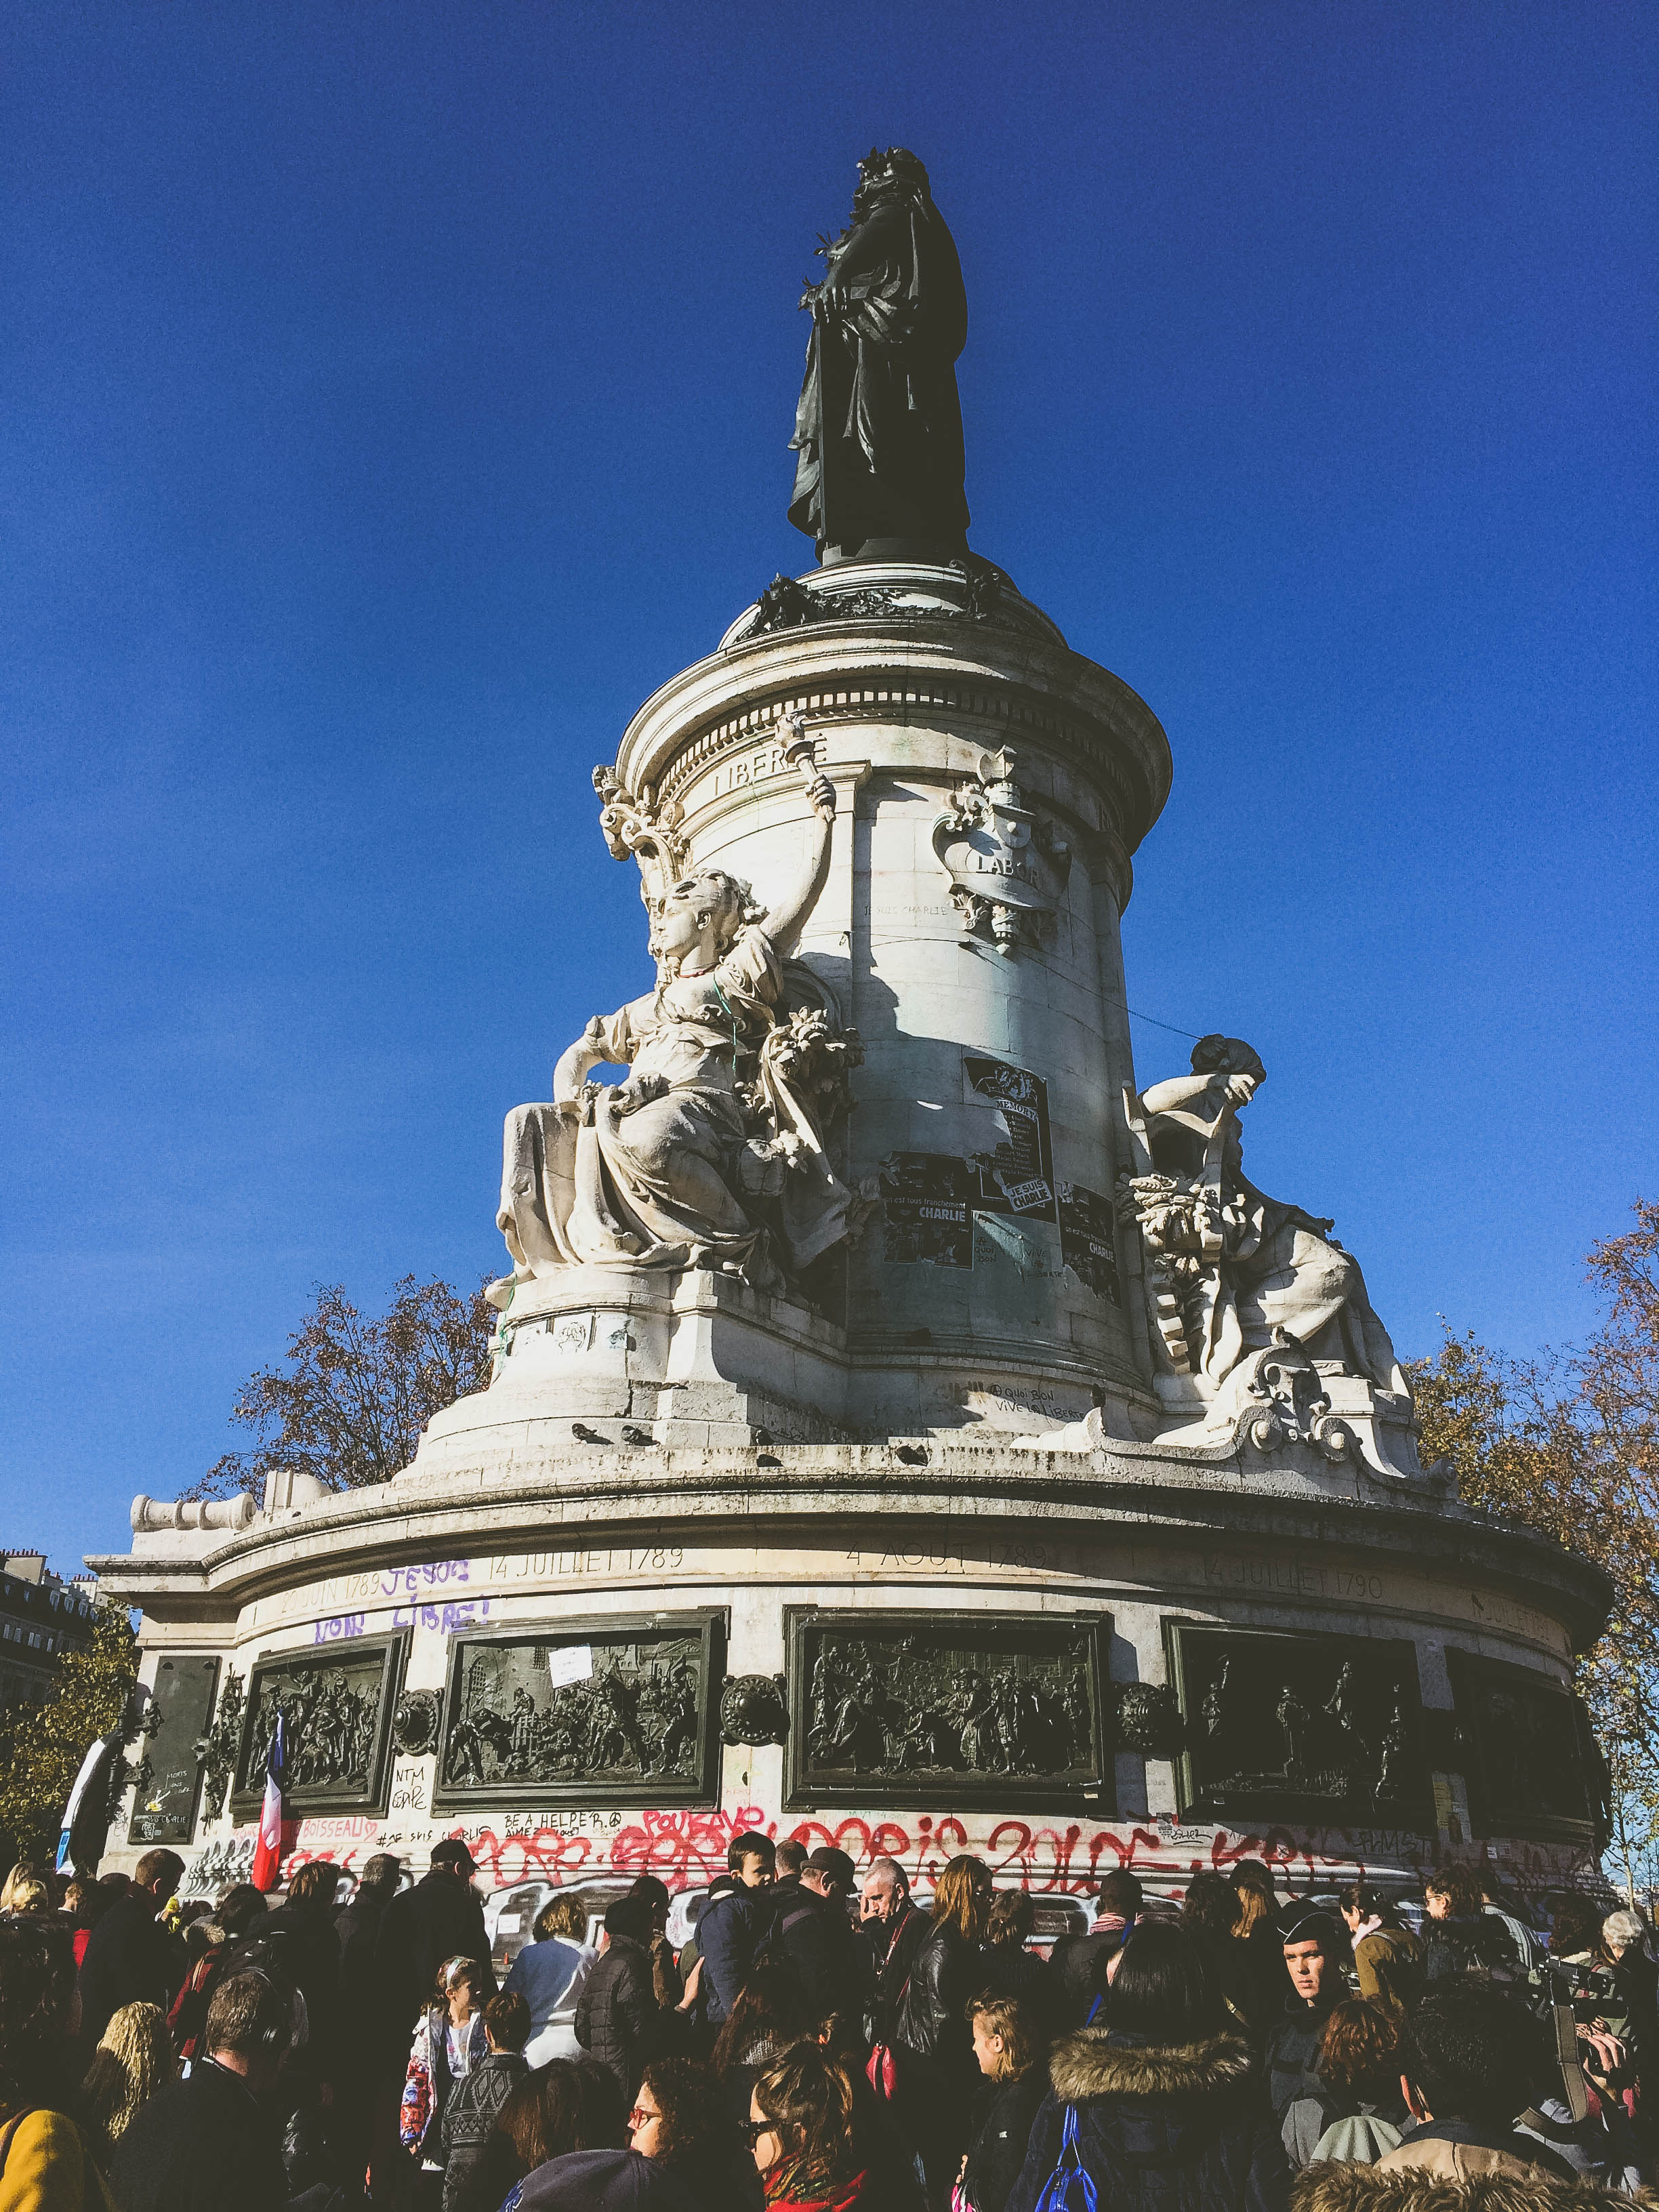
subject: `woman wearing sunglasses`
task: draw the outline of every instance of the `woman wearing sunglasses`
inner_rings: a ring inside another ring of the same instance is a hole
[[[795,2043],[764,2069],[753,2086],[746,2136],[769,2212],[896,2212],[902,2202],[877,2173],[859,2165],[854,2145],[854,2091],[847,2075],[813,2042]]]

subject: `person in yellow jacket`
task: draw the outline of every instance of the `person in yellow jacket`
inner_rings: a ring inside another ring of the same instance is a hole
[[[0,2212],[113,2212],[112,2203],[77,2125],[64,2109],[72,2097],[68,2048],[76,2016],[76,1970],[70,1935],[52,1923],[0,1922]]]

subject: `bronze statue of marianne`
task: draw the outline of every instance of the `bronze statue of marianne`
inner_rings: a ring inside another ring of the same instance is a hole
[[[800,304],[814,317],[793,447],[799,456],[788,519],[816,540],[818,559],[826,565],[854,559],[960,559],[966,551],[963,439],[955,364],[966,339],[967,308],[960,264],[951,233],[932,202],[926,169],[906,149],[892,148],[862,160],[849,227],[820,248],[828,266],[822,283],[807,286]]]

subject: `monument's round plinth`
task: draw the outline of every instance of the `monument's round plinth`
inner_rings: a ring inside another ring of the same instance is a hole
[[[501,1206],[509,1244],[492,1386],[435,1418],[411,1468],[380,1489],[323,1498],[277,1477],[265,1501],[189,1515],[139,1500],[131,1555],[95,1561],[107,1590],[143,1607],[145,1671],[160,1721],[147,1778],[111,1836],[114,1864],[173,1841],[206,1887],[246,1857],[272,1715],[285,1711],[297,1851],[348,1864],[464,1833],[495,1887],[658,1871],[678,1889],[702,1887],[745,1826],[900,1857],[921,1882],[960,1849],[1059,1900],[1122,1863],[1175,1885],[1195,1867],[1259,1852],[1305,1887],[1360,1869],[1402,1881],[1443,1857],[1492,1856],[1522,1887],[1564,1881],[1595,1857],[1601,1784],[1569,1670],[1606,1606],[1599,1575],[1534,1535],[1471,1515],[1418,1460],[1410,1399],[1358,1268],[1316,1217],[1266,1198],[1243,1177],[1237,1124],[1261,1067],[1239,1039],[1205,1039],[1190,1074],[1138,1087],[1118,941],[1133,854],[1168,793],[1169,750],[1153,715],[993,571],[845,563],[772,593],[636,715],[599,787],[611,850],[641,866],[659,982],[565,1054],[558,1097],[509,1121]],[[612,1058],[636,1071],[624,1086],[586,1081]]]

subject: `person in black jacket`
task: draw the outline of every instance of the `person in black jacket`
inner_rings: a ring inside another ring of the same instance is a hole
[[[891,2049],[899,2004],[908,1981],[916,1953],[929,1930],[928,1918],[911,1903],[907,1877],[896,1861],[885,1856],[876,1858],[866,1876],[860,1893],[860,1931],[870,1946],[869,1994],[863,2022],[866,2044]]]
[[[112,2192],[122,2212],[283,2212],[290,2202],[276,2124],[261,2101],[274,2089],[294,2027],[290,1998],[255,1972],[228,1974],[214,1994],[203,2036],[205,2055],[197,2060],[187,2080],[169,2084],[145,2106],[116,2144],[110,2171]]]
[[[816,2016],[855,2010],[864,2001],[868,1959],[848,1919],[845,1899],[851,1887],[852,1861],[830,1846],[814,1852],[794,1879],[778,1881],[773,1893],[777,1905],[774,1938],[795,1969],[808,2009]]]
[[[980,1987],[982,1961],[981,1941],[992,1891],[988,1870],[976,1856],[963,1854],[951,1859],[938,1879],[933,1922],[916,1953],[895,2024],[900,2119],[922,2158],[930,2208],[946,2208],[966,2142],[972,2099],[978,2076],[967,2014],[968,2002]]]
[[[663,2035],[663,2016],[656,1997],[648,1947],[652,1935],[651,1910],[644,1899],[624,1895],[611,1903],[605,1917],[605,1945],[582,1990],[574,2021],[577,2042],[612,2074],[625,2098],[632,2099],[646,2063],[659,2053]]]
[[[1219,1873],[1201,1871],[1190,1878],[1182,1902],[1181,1922],[1204,1955],[1234,2028],[1257,2041],[1277,2022],[1275,2018],[1262,2018],[1260,1985],[1251,1969],[1245,1946],[1236,1938],[1233,1931],[1239,1916],[1239,1894],[1233,1884]],[[1280,2002],[1287,1989],[1278,1993]]]
[[[1115,1963],[1103,2017],[1060,2040],[1050,2057],[1048,2087],[1032,2128],[1024,2160],[1005,2212],[1033,2212],[1056,2172],[1086,2172],[1105,2212],[1285,2212],[1291,2179],[1279,2132],[1263,2110],[1246,2041],[1227,2032],[1226,2017],[1204,1958],[1186,1932],[1166,1922],[1139,1923]]]
[[[350,1901],[335,1914],[335,1927],[340,1947],[338,2028],[337,2040],[336,2102],[332,2116],[333,2136],[343,2172],[359,2176],[372,2164],[381,2192],[398,2153],[388,2110],[379,2133],[374,2128],[376,2087],[374,2053],[378,2029],[375,1949],[385,1910],[398,1889],[403,1869],[392,1854],[375,1853],[365,1863]]]
[[[986,2082],[979,2106],[977,2129],[963,2162],[958,2193],[968,2212],[1003,2212],[1024,2162],[1031,2129],[1048,2086],[1029,2008],[1018,1999],[985,1995],[971,2002],[969,2012],[974,2055]]]
[[[131,2002],[153,2002],[168,2011],[189,1968],[189,1956],[182,1942],[157,1923],[156,1914],[173,1894],[184,1871],[184,1862],[173,1852],[155,1849],[140,1858],[127,1893],[105,1911],[92,1929],[80,1968],[79,1986],[82,2002],[81,2042],[88,2053],[96,2045],[114,2012]]]
[[[1085,1935],[1063,1938],[1054,1946],[1047,1968],[1048,2004],[1056,2024],[1074,2027],[1084,2024],[1095,2001],[1106,1986],[1107,1969],[1142,1909],[1142,1886],[1133,1874],[1119,1867],[1101,1880],[1095,1923]]]
[[[319,1860],[298,1868],[289,1879],[285,1903],[269,1914],[261,1931],[273,1947],[287,1976],[304,1998],[308,2025],[307,2069],[318,2082],[334,2082],[340,2023],[340,1939],[334,1922],[334,1902],[339,1882],[339,1869],[332,1862]]]
[[[1281,2123],[1292,2102],[1322,2094],[1318,2060],[1327,2019],[1346,1992],[1341,1979],[1341,1963],[1347,1947],[1334,1917],[1326,1912],[1292,1906],[1285,1909],[1281,1932],[1281,1948],[1289,1984],[1281,2016],[1268,2032],[1263,2061],[1267,2087],[1275,2119]]]
[[[480,1979],[475,1993],[480,2003],[495,1990],[482,1904],[471,1885],[477,1868],[464,1842],[446,1838],[433,1846],[428,1873],[411,1889],[392,1898],[382,1913],[375,1942],[374,1973],[382,2057],[399,2082],[416,2021],[429,2001],[441,1967],[448,1958],[461,1956],[478,1962]]]

